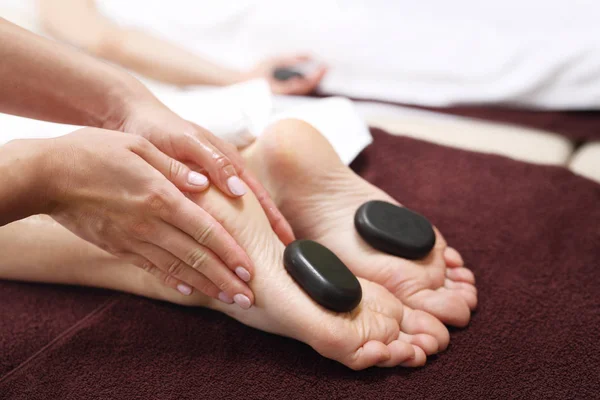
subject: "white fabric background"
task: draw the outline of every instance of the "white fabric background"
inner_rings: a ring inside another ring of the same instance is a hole
[[[494,2],[475,0],[310,0],[296,1],[274,0],[198,1],[176,0],[99,0],[102,12],[120,24],[145,28],[215,60],[232,66],[247,67],[268,55],[304,51],[310,51],[332,67],[322,86],[323,91],[344,95],[436,106],[463,103],[508,103],[554,109],[600,108],[600,0],[506,0]]]

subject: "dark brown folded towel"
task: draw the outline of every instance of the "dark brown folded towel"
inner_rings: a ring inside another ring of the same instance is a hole
[[[447,352],[431,358],[426,367],[418,369],[371,369],[357,373],[324,358],[302,343],[254,330],[216,312],[182,307],[127,295],[95,290],[0,282],[0,398],[21,399],[136,399],[215,399],[226,398],[263,399],[305,398],[310,399],[456,399],[471,398],[502,399],[519,398],[592,399],[600,393],[600,216],[600,186],[561,168],[530,165],[498,156],[467,152],[374,131],[375,141],[353,165],[356,170],[409,207],[431,218],[452,245],[458,248],[476,275],[480,305],[468,328],[451,332],[451,344]]]

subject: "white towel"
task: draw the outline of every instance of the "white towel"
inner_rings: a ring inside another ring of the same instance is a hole
[[[177,114],[206,128],[216,135],[241,147],[245,147],[263,132],[267,125],[276,120],[287,117],[304,120],[320,131],[331,143],[342,160],[348,164],[371,142],[371,136],[365,123],[349,100],[341,98],[315,99],[305,98],[298,99],[291,105],[278,106],[279,112],[273,114],[273,97],[265,80],[256,80],[218,89],[207,89],[197,88],[187,91],[161,88],[154,91],[155,95]],[[58,124],[28,119],[0,113],[0,126],[3,134],[0,138],[0,144],[19,138],[47,138],[60,136],[76,130],[77,126]]]

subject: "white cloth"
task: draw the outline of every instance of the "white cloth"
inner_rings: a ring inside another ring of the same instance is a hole
[[[342,160],[348,165],[372,140],[367,126],[356,110],[351,101],[343,98],[309,99],[298,99],[294,103],[280,104],[277,112],[273,112],[273,98],[267,82],[262,79],[222,88],[205,90],[199,88],[189,91],[163,89],[154,91],[155,95],[177,114],[206,128],[218,136],[235,144],[239,147],[244,147],[256,139],[270,123],[285,118],[295,118],[308,122],[321,132],[330,142]],[[0,137],[0,144],[16,139],[25,138],[47,138],[60,136],[72,132],[80,127],[33,120],[0,113],[0,128],[3,133]]]
[[[236,67],[248,67],[268,55],[309,51],[332,67],[321,87],[324,92],[351,96],[435,106],[463,103],[508,103],[551,109],[600,108],[600,23],[600,0],[506,0],[499,2],[472,0],[422,0],[305,0],[301,1],[261,0],[211,1],[163,0],[99,0],[101,12],[120,24],[144,28],[219,62]]]

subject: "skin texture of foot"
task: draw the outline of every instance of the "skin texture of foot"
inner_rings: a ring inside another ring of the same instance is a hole
[[[436,245],[426,258],[418,261],[408,260],[386,254],[374,249],[361,239],[354,226],[354,215],[359,206],[370,200],[381,200],[400,205],[393,198],[356,175],[342,163],[327,140],[309,124],[296,120],[286,120],[273,125],[251,146],[244,151],[246,162],[272,194],[281,211],[291,224],[297,237],[314,240],[326,246],[339,256],[356,275],[385,287],[406,305],[430,313],[446,324],[462,327],[468,324],[472,310],[477,306],[477,294],[473,272],[466,268],[459,253],[447,245],[440,232],[436,229]]]
[[[338,361],[353,369],[359,370],[372,366],[388,367],[397,366],[422,366],[426,361],[426,356],[444,350],[447,346],[449,338],[448,332],[441,322],[429,314],[406,307],[382,286],[360,278],[363,294],[362,303],[350,313],[333,313],[319,306],[304,293],[285,271],[282,260],[284,247],[272,230],[256,198],[250,193],[239,199],[229,199],[213,187],[206,192],[192,198],[218,220],[248,253],[255,266],[255,275],[249,284],[255,295],[255,303],[248,311],[229,303],[231,299],[216,300],[195,292],[187,297],[171,289],[140,268],[126,264],[101,250],[81,240],[47,218],[35,217],[0,228],[0,247],[3,257],[0,261],[0,278],[86,285],[115,289],[187,305],[208,307],[225,313],[245,324],[266,331],[290,337],[307,343],[324,356]]]

